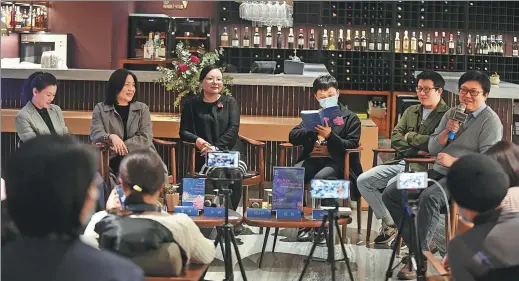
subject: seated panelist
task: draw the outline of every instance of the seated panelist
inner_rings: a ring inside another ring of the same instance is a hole
[[[458,82],[459,92],[458,96],[459,102],[465,105],[467,117],[463,123],[452,119],[452,113],[458,108],[451,108],[444,115],[435,131],[430,137],[428,146],[430,154],[437,157],[432,169],[427,170],[429,178],[438,181],[444,190],[448,188],[446,176],[451,166],[462,156],[474,153],[483,153],[502,139],[503,126],[499,117],[486,103],[490,90],[490,81],[486,75],[477,71],[468,71],[460,77]],[[445,201],[441,187],[436,184],[432,184],[419,195],[419,210],[417,214],[417,228],[422,250],[427,250],[441,218],[440,211],[449,205]],[[391,184],[384,190],[382,199],[397,226],[406,213],[404,206],[404,199],[401,191],[397,189],[397,182]],[[398,277],[405,280],[416,279],[416,271],[410,270],[411,262],[398,273]],[[403,229],[399,229],[405,241],[409,243],[410,236],[409,221],[412,219],[408,218]]]
[[[223,74],[217,66],[210,65],[203,68],[200,73],[200,81],[202,88],[202,93],[196,95],[186,101],[182,109],[179,134],[182,141],[194,143],[198,152],[195,161],[195,168],[197,172],[208,173],[208,169],[204,165],[206,161],[206,153],[214,151],[237,151],[241,152],[243,148],[239,137],[240,115],[240,108],[236,100],[231,96],[221,94],[223,87]],[[232,209],[236,210],[240,201],[242,192],[241,181],[236,181],[230,187],[232,191],[231,199]],[[226,175],[226,177],[240,178],[247,174],[247,165],[242,161],[240,161],[240,172],[236,171],[228,171],[233,175]],[[206,193],[212,193],[212,191],[206,183]],[[212,174],[213,178],[219,175]],[[214,173],[222,172],[214,170]]]
[[[151,117],[149,109],[147,105],[136,100],[135,93],[137,81],[135,74],[126,69],[118,69],[112,73],[109,79],[104,102],[97,103],[93,111],[90,132],[90,140],[95,143],[104,143],[109,144],[112,152],[110,159],[110,169],[114,175],[119,171],[119,165],[123,157],[133,150],[144,149],[149,149],[156,153],[156,150],[153,144],[153,135]],[[163,164],[165,176],[165,182],[167,182],[167,167]],[[112,186],[115,186],[115,181],[112,177]]]
[[[373,168],[361,174],[357,180],[357,184],[360,192],[371,208],[377,219],[381,219],[382,225],[379,233],[374,242],[380,244],[385,244],[390,242],[397,236],[397,228],[391,216],[382,201],[382,192],[389,183],[393,183],[396,178],[397,174],[405,170],[405,163],[403,159],[406,157],[424,157],[428,155],[428,146],[429,138],[439,124],[441,119],[449,108],[441,97],[445,83],[443,77],[438,73],[431,71],[424,71],[417,76],[418,83],[416,91],[420,104],[413,105],[406,109],[394,129],[391,135],[391,147],[396,150],[395,158]],[[417,165],[410,168],[424,170],[424,167]]]
[[[321,108],[325,108],[338,105],[340,110],[340,117],[326,122],[324,126],[318,125],[314,131],[307,131],[303,123],[295,127],[289,134],[289,140],[291,144],[303,146],[303,151],[295,167],[305,167],[305,183],[309,183],[313,179],[342,179],[344,174],[344,161],[347,149],[351,149],[358,148],[361,132],[361,123],[357,115],[338,102],[339,93],[337,80],[329,74],[316,78],[313,84],[313,93]],[[356,177],[362,173],[359,154],[351,154],[350,165],[350,176],[352,192],[354,198],[359,196],[356,187]],[[306,240],[307,231],[302,231],[298,237],[302,240]],[[328,203],[323,201],[323,204]]]
[[[57,79],[51,73],[43,72],[36,72],[31,74],[24,84],[22,90],[22,99],[27,104],[16,114],[15,121],[15,125],[17,133],[20,139],[20,145],[39,135],[68,135],[69,133],[64,119],[62,110],[59,106],[52,103],[56,95],[57,89]],[[96,174],[99,183],[98,187],[100,195],[99,194],[97,210],[104,209],[106,197],[104,193],[106,185],[102,180],[101,174]]]

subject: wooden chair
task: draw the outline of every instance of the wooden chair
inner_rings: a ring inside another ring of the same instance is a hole
[[[378,166],[378,158],[379,154],[383,153],[386,154],[396,154],[396,150],[392,148],[375,148],[377,149],[373,149],[374,154],[373,158],[372,167],[374,167]],[[367,229],[366,240],[366,244],[369,244],[371,236],[371,232],[373,215],[373,211],[371,207],[368,208]]]
[[[194,264],[190,264],[184,274],[184,275],[176,277],[146,277],[145,280],[148,281],[194,281],[203,280],[203,278],[209,266],[209,265]]]
[[[265,143],[258,141],[239,135],[240,140],[246,144],[246,154],[245,156],[247,160],[249,168],[256,166],[255,170],[249,170],[247,175],[243,178],[242,184],[244,188],[242,195],[243,203],[243,212],[245,215],[248,199],[248,186],[259,185],[259,197],[264,200],[264,195],[265,157],[264,153],[265,147]],[[188,174],[192,176],[196,175],[195,161],[197,152],[194,144],[185,142],[183,143],[187,145],[190,152],[188,159],[188,168],[189,166]],[[256,163],[251,163],[253,158],[249,151],[253,151],[253,150],[257,152],[258,158]]]
[[[164,147],[170,150],[170,162],[171,174],[168,178],[168,183],[172,184],[176,184],[177,182],[177,178],[176,157],[176,147],[177,143],[175,142],[162,140],[154,138],[153,139],[153,143],[158,147],[156,148]]]
[[[95,148],[98,152],[99,155],[98,160],[98,170],[101,175],[102,178],[106,185],[105,196],[107,199],[111,191],[110,176],[110,170],[109,163],[110,153],[109,146],[103,143],[96,143],[90,145]]]
[[[351,153],[357,153],[361,154],[362,149],[360,145],[357,149],[347,149],[344,160],[344,173],[343,178],[349,180],[350,176],[349,174],[350,172],[349,165],[350,167],[350,157]],[[282,143],[280,145],[279,158],[278,162],[279,166],[286,166],[286,160],[287,150],[296,148],[300,146],[294,146],[289,143]],[[360,207],[361,199],[360,196],[357,202],[357,221],[358,223],[357,228],[359,235],[361,232],[361,221],[362,211]],[[343,241],[341,242],[346,242],[347,236],[346,234],[347,226],[346,224],[342,226],[342,233]],[[350,199],[344,199],[343,202],[343,206],[350,206]],[[310,186],[305,185],[305,194]],[[351,195],[351,189],[350,192]]]

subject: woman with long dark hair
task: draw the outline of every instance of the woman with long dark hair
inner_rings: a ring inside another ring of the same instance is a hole
[[[109,79],[104,102],[98,103],[94,108],[90,130],[90,138],[92,142],[109,144],[112,152],[110,159],[110,167],[114,175],[118,172],[120,163],[123,157],[132,151],[140,149],[148,149],[157,153],[152,141],[153,137],[151,117],[149,107],[145,104],[136,100],[136,84],[138,83],[136,75],[127,69],[118,69],[112,73]],[[164,181],[167,181],[167,168],[163,164],[165,176]]]

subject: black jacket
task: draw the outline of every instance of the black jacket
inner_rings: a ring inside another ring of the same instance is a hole
[[[194,143],[199,137],[205,140],[220,150],[238,151],[242,152],[243,146],[239,138],[240,112],[240,108],[237,102],[232,96],[222,95],[216,103],[210,104],[204,102],[201,95],[197,95],[192,97],[188,97],[183,105],[181,116],[179,136],[182,141]],[[205,160],[197,152],[196,167],[198,172]]]
[[[331,135],[327,140],[328,151],[332,158],[341,169],[342,173],[344,172],[344,160],[347,149],[351,149],[358,148],[361,134],[361,123],[356,114],[350,111],[343,105],[339,104],[342,116],[344,121],[344,125],[337,126],[333,126]],[[294,145],[299,145],[303,146],[303,151],[298,162],[308,159],[314,147],[314,144],[317,139],[317,133],[312,131],[307,131],[302,123],[292,129],[289,135],[289,142]],[[357,152],[350,155],[350,175],[351,199],[356,200],[360,195],[356,186],[356,179],[362,172],[362,167],[360,161],[360,156]]]

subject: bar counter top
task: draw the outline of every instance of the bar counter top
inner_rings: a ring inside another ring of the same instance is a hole
[[[311,87],[315,78],[320,75],[329,73],[315,72],[307,72],[302,75],[282,74],[243,73],[226,73],[224,74],[233,77],[233,85],[276,86]],[[35,69],[13,68],[1,68],[1,78],[14,79],[26,79],[31,74],[36,71],[44,71],[53,74],[58,80],[103,81],[107,81],[114,70],[94,69],[70,69],[66,70],[50,69]],[[132,71],[136,75],[139,82],[152,82],[161,77],[161,73],[157,71]]]

